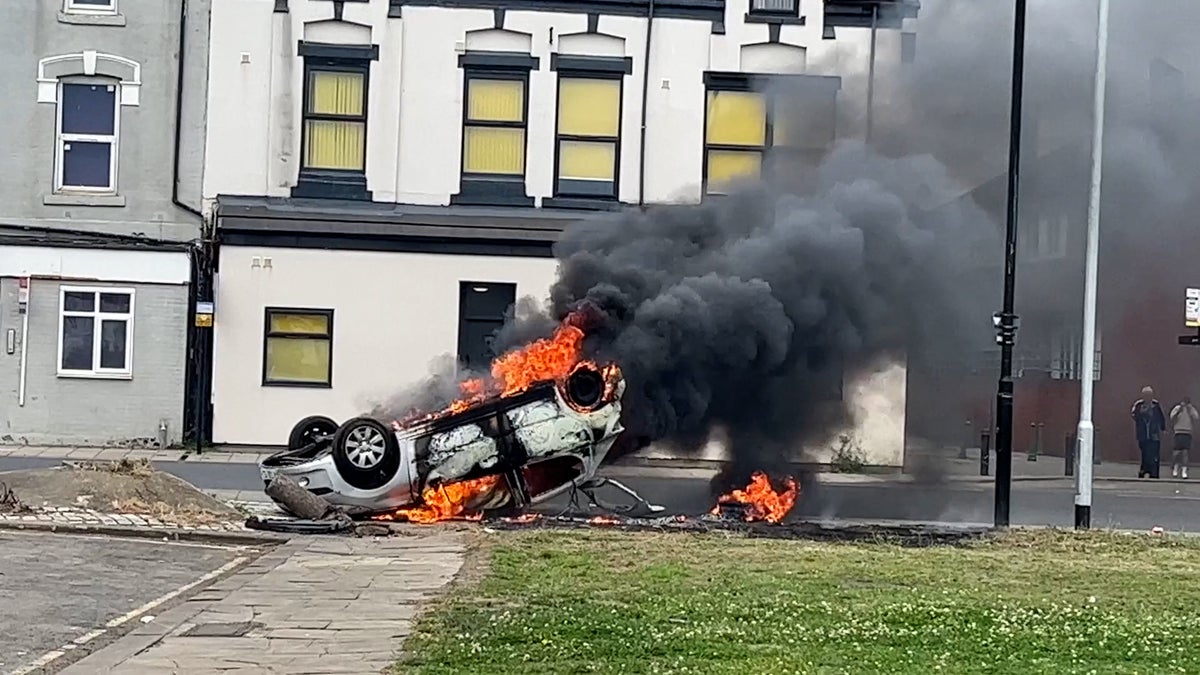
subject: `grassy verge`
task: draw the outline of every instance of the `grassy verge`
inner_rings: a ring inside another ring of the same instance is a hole
[[[489,535],[483,542],[487,569],[458,584],[421,622],[397,673],[738,673],[1135,673],[1200,672],[1200,544],[1185,540],[1093,533],[1019,532],[962,547],[908,549],[887,545],[767,541],[718,536],[527,532]]]

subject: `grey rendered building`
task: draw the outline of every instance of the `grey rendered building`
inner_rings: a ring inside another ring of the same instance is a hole
[[[27,0],[0,3],[0,41],[7,57],[1,61],[0,141],[5,149],[5,180],[0,182],[0,432],[0,444],[154,445],[177,442],[184,432],[193,261],[202,231],[201,201],[208,60],[209,0]]]

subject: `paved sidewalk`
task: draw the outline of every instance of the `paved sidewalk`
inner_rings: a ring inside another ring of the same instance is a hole
[[[0,446],[0,457],[4,456],[58,459],[109,461],[117,461],[123,459],[143,459],[157,461],[181,461],[212,463],[240,463],[257,464],[263,457],[281,448],[265,448],[261,452],[210,450],[196,455],[193,448],[169,448],[165,449],[112,447],[108,448],[86,447],[16,445],[18,446]]]
[[[400,657],[401,642],[411,633],[419,605],[431,599],[460,571],[466,547],[465,536],[444,531],[376,539],[336,537],[299,537],[207,588],[120,640],[61,671],[63,675],[123,674],[284,673],[295,675],[314,673],[378,673]]]

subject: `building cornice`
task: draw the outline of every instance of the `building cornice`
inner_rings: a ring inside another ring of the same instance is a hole
[[[389,16],[400,17],[404,6],[435,7],[473,9],[504,9],[514,11],[535,11],[647,17],[653,7],[654,16],[661,18],[691,19],[709,21],[715,24],[724,23],[726,0],[413,0],[391,0]]]

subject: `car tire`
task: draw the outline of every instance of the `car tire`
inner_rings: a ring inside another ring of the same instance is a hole
[[[343,423],[334,434],[332,456],[337,470],[346,483],[356,488],[366,490],[376,489],[383,486],[395,476],[400,464],[400,449],[395,433],[383,423],[368,417],[358,417]]]
[[[339,427],[335,421],[325,416],[309,416],[296,423],[290,432],[287,446],[289,450],[295,450],[314,443],[317,435],[329,436],[336,434]]]

